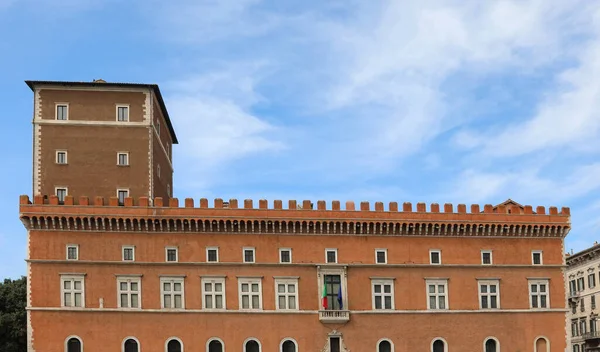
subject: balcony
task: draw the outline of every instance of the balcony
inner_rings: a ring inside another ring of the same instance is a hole
[[[349,321],[349,315],[350,315],[348,310],[319,310],[319,320],[324,323],[344,323]]]
[[[571,299],[576,299],[580,297],[580,291],[570,291],[569,294],[568,298]]]
[[[600,331],[593,331],[591,332],[587,332],[582,335],[584,340],[591,340],[600,339]]]

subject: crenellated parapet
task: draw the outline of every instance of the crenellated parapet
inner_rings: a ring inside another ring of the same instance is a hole
[[[454,236],[565,237],[570,228],[570,208],[542,207],[507,205],[471,205],[459,204],[455,207],[451,204],[431,204],[417,203],[415,208],[409,201],[401,204],[390,202],[386,208],[382,202],[376,202],[373,208],[369,202],[361,202],[358,207],[351,201],[345,202],[343,209],[341,201],[333,201],[329,204],[322,200],[316,202],[289,200],[285,209],[282,200],[274,200],[270,206],[268,200],[260,199],[256,207],[254,201],[246,198],[242,203],[235,199],[227,201],[217,198],[210,205],[208,199],[201,198],[197,207],[193,198],[186,198],[181,207],[178,198],[170,198],[167,205],[162,198],[155,198],[152,202],[148,197],[126,198],[121,206],[117,197],[107,199],[82,197],[75,199],[67,195],[62,205],[56,196],[35,196],[32,203],[27,195],[20,197],[21,218],[27,229],[73,231],[189,232],[230,233],[331,234],[361,235]]]

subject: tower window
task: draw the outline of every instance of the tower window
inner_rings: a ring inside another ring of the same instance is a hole
[[[119,105],[121,106],[117,106],[117,121],[121,122],[125,122],[129,121],[129,106],[125,105]]]
[[[122,166],[128,166],[129,164],[129,153],[125,152],[121,152],[117,153],[117,165]]]
[[[59,164],[67,164],[67,151],[57,151],[56,154],[56,163]]]
[[[56,187],[55,190],[56,195],[58,198],[59,204],[64,204],[65,199],[68,194],[68,189],[65,187]]]
[[[68,120],[68,104],[64,103],[58,103],[60,104],[56,104],[56,120]]]
[[[129,190],[125,189],[119,189],[117,190],[118,204],[121,206],[123,206],[125,201],[125,198],[129,197]]]

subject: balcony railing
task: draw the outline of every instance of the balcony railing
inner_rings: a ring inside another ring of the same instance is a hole
[[[583,334],[583,338],[586,340],[595,339],[600,339],[600,331],[594,331],[590,332],[587,332]]]
[[[569,297],[570,299],[575,298],[579,298],[580,294],[580,291],[570,291],[569,293]]]
[[[324,323],[343,323],[349,321],[349,315],[350,317],[349,311],[345,310],[319,310],[319,320]]]

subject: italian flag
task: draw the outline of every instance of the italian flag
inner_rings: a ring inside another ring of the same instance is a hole
[[[323,285],[322,300],[322,304],[324,310],[328,309],[327,294],[327,285]]]

